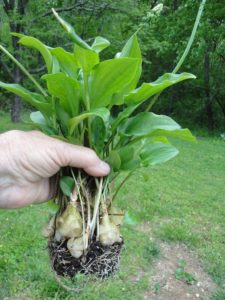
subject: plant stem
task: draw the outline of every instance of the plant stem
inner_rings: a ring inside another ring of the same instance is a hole
[[[89,111],[90,109],[90,100],[88,86],[88,75],[85,71],[84,74],[84,99],[86,110]],[[88,117],[87,122],[88,137],[89,143],[90,148],[92,146],[92,142],[91,135],[92,137],[91,130],[91,126],[90,117]]]
[[[114,200],[120,190],[128,179],[133,175],[134,171],[130,171],[128,174],[120,184],[117,189],[115,193],[114,193],[112,197],[112,202]]]
[[[206,0],[202,0],[201,4],[200,4],[196,19],[193,27],[191,35],[189,39],[186,47],[180,59],[173,70],[172,73],[176,73],[180,68],[184,62],[190,50],[194,40],[198,26],[200,22],[201,17],[204,7]],[[159,97],[162,92],[157,93],[150,102],[145,111],[147,112],[151,110],[152,106],[154,105],[156,101]]]
[[[104,178],[100,178],[99,187],[98,186],[98,191],[97,195],[95,199],[94,208],[93,216],[91,224],[91,237],[93,236],[96,223],[96,219],[98,214],[100,202],[102,195],[103,179]]]
[[[15,63],[21,70],[34,84],[41,93],[42,93],[46,98],[47,94],[45,91],[35,79],[25,68],[14,56],[7,51],[7,49],[5,49],[1,44],[0,46],[0,50],[2,51]]]
[[[56,100],[54,96],[52,96],[52,101],[53,115],[52,113],[53,126],[56,130],[57,129],[56,116],[56,101],[55,103]]]
[[[193,27],[192,32],[185,50],[183,54],[175,67],[172,72],[172,73],[176,73],[179,70],[188,54],[193,43],[196,33],[200,20],[206,0],[202,0],[201,4],[200,4],[196,19]]]
[[[73,170],[71,169],[72,176],[76,185],[77,192],[79,197],[81,207],[82,221],[83,228],[82,230],[83,244],[85,250],[87,246],[87,244],[85,232],[85,223],[84,208],[83,199],[80,192],[80,186],[79,186],[74,174]],[[82,185],[82,183],[80,180],[80,184]]]

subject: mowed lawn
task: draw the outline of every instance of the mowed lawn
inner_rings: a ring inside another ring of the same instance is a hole
[[[77,295],[64,291],[56,282],[51,270],[46,247],[46,242],[40,233],[51,212],[47,204],[37,206],[33,206],[18,210],[0,210],[0,299],[83,299],[115,299],[143,299],[143,295],[149,287],[148,273],[151,269],[155,258],[160,256],[159,244],[162,240],[171,243],[183,243],[196,252],[204,268],[210,275],[218,287],[212,299],[219,300],[225,299],[225,171],[225,141],[219,138],[198,138],[197,145],[174,140],[174,143],[180,151],[180,155],[168,163],[139,171],[129,180],[117,197],[116,202],[122,208],[129,211],[135,215],[135,220],[141,223],[146,222],[150,228],[151,234],[140,231],[137,225],[126,224],[122,230],[126,245],[122,254],[120,271],[112,278],[102,282],[89,283],[81,293]],[[7,116],[1,115],[0,120],[0,132],[16,127],[6,122]],[[138,275],[141,270],[143,274],[137,282],[132,279]],[[19,128],[28,128],[21,124]]]

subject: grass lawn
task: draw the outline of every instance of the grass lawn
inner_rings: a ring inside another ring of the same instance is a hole
[[[125,249],[122,254],[120,271],[112,278],[101,283],[89,283],[79,295],[74,295],[63,290],[56,282],[50,268],[46,247],[46,242],[41,235],[42,226],[47,219],[51,209],[46,205],[33,206],[18,210],[0,210],[0,299],[61,299],[90,299],[94,300],[101,299],[143,299],[144,292],[149,289],[148,272],[152,268],[154,260],[160,255],[158,246],[162,240],[171,243],[183,243],[196,252],[205,269],[217,285],[217,289],[212,299],[225,300],[225,170],[225,141],[211,138],[201,138],[197,144],[173,141],[180,151],[180,155],[166,164],[137,172],[127,183],[117,197],[116,201],[123,209],[127,209],[136,214],[136,218],[142,222],[148,222],[151,234],[141,231],[134,225],[125,225],[122,230],[126,243]],[[0,116],[0,132],[13,128],[6,116]],[[132,279],[141,271],[143,275],[137,282]],[[77,280],[79,285],[82,278]],[[19,128],[25,128],[21,124]]]

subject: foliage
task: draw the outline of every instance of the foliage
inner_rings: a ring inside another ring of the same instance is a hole
[[[143,76],[141,80],[149,80],[154,81],[160,74],[173,69],[187,44],[198,8],[199,2],[190,0],[163,0],[164,7],[160,14],[153,15],[150,9],[156,5],[157,1],[135,1],[131,0],[119,1],[97,1],[89,0],[84,2],[68,0],[35,1],[29,0],[26,9],[26,16],[20,16],[14,12],[10,13],[10,18],[5,15],[0,5],[0,11],[2,22],[0,27],[1,43],[5,43],[14,54],[19,53],[23,63],[34,75],[44,71],[44,67],[41,56],[35,52],[13,48],[12,41],[8,34],[10,30],[10,22],[15,23],[19,20],[27,34],[39,38],[45,43],[52,45],[65,45],[65,49],[69,50],[71,43],[56,24],[51,16],[50,7],[56,7],[72,23],[85,41],[93,42],[94,36],[102,35],[114,43],[102,52],[102,58],[109,58],[122,47],[127,37],[141,27],[138,34],[143,56]],[[155,112],[170,115],[178,121],[192,128],[199,127],[208,127],[210,115],[208,107],[211,106],[212,127],[222,129],[224,124],[224,90],[222,84],[224,76],[224,26],[223,22],[224,10],[223,0],[207,1],[199,29],[191,52],[184,66],[185,70],[190,70],[197,75],[197,80],[189,84],[184,84],[171,88],[169,93],[163,93],[155,107]],[[2,64],[0,70],[3,81],[12,80],[13,68],[7,58],[2,56],[1,65],[3,61],[9,66],[10,72],[6,71]],[[209,74],[210,82],[208,90],[205,79],[206,72],[204,62],[207,46],[209,45],[210,67]],[[8,109],[7,100],[11,95],[4,93],[0,106]],[[207,89],[210,93],[210,102],[207,98]],[[42,67],[36,69],[37,64]],[[30,83],[26,83],[30,89]]]
[[[31,114],[31,121],[45,133],[63,138],[69,142],[76,143],[92,147],[103,159],[109,160],[114,172],[121,170],[127,171],[167,161],[178,153],[177,149],[171,146],[167,137],[171,135],[180,138],[195,141],[189,130],[182,130],[178,124],[169,117],[148,112],[139,113],[134,117],[129,117],[137,107],[150,98],[170,86],[187,79],[196,78],[190,73],[173,74],[168,73],[151,83],[142,83],[141,87],[136,87],[140,78],[142,59],[136,33],[132,35],[123,48],[121,52],[117,54],[116,58],[100,61],[100,52],[111,44],[103,37],[97,37],[90,46],[78,36],[70,24],[65,21],[54,11],[56,17],[74,43],[74,52],[69,52],[62,48],[52,48],[45,45],[37,39],[32,37],[14,33],[19,39],[20,44],[36,49],[41,53],[46,64],[48,73],[41,77],[46,81],[48,92],[44,92],[40,85],[36,85],[42,94],[31,92],[18,84],[8,84],[0,82],[1,87],[14,93],[39,110]],[[123,106],[123,111],[112,116],[109,111],[115,106]]]

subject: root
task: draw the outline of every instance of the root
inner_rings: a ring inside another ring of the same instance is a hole
[[[48,247],[53,269],[57,275],[72,278],[78,273],[86,275],[94,275],[101,279],[108,277],[117,270],[118,270],[120,261],[120,254],[123,244],[124,243],[116,243],[111,246],[104,247],[97,241],[92,241],[86,255],[83,255],[81,258],[77,259],[71,256],[66,246],[67,241],[60,243],[50,240]]]

